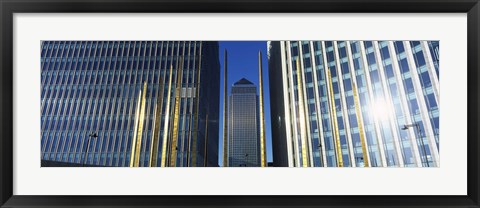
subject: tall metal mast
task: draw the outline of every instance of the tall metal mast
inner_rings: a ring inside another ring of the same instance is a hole
[[[227,112],[228,108],[227,103],[227,57],[227,51],[225,48],[224,55],[224,96],[223,115],[224,116],[223,123],[224,124],[223,131],[223,167],[228,167],[228,119]]]
[[[259,108],[260,114],[260,132],[261,162],[261,167],[267,167],[266,153],[266,149],[265,128],[264,110],[263,101],[263,89],[262,60],[262,55],[260,50],[259,52],[258,56],[259,84],[259,93],[260,95],[259,102],[260,110]]]

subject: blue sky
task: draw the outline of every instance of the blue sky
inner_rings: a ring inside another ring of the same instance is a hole
[[[228,57],[227,75],[228,83],[228,96],[230,93],[230,89],[233,84],[234,83],[242,78],[246,78],[255,84],[258,88],[259,84],[258,69],[258,52],[262,51],[263,78],[264,94],[264,105],[266,129],[267,149],[267,161],[272,162],[272,155],[270,115],[270,104],[268,72],[267,45],[267,41],[220,41],[220,53],[221,75],[220,112],[222,112],[220,117],[219,146],[219,165],[222,165],[223,153],[222,149],[223,139],[223,97],[224,93],[223,86],[223,82],[224,52],[226,48]]]

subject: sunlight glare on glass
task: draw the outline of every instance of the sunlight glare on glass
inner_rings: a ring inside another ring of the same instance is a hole
[[[389,119],[389,115],[391,111],[391,109],[387,103],[383,99],[381,100],[377,100],[372,107],[371,111],[375,117],[377,119],[380,121],[385,121]]]

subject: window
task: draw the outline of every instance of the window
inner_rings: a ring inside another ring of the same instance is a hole
[[[414,56],[416,60],[417,66],[418,67],[422,66],[426,64],[424,56],[422,51],[420,51],[416,53],[415,52]]]
[[[397,54],[399,54],[405,51],[403,41],[395,41],[394,44],[395,48],[397,52]]]

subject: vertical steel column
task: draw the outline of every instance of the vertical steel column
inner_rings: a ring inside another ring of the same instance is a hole
[[[260,114],[260,133],[261,161],[261,167],[267,167],[266,154],[266,149],[265,128],[264,110],[263,101],[263,80],[262,59],[262,55],[260,50],[259,52],[258,57],[259,63],[258,61],[259,67],[259,87],[260,95],[259,104],[260,110],[259,108]]]
[[[148,167],[154,167],[154,153],[154,148],[156,141],[155,137],[154,136],[156,132],[154,131],[159,128],[156,122],[157,114],[157,103],[155,103],[153,111],[153,118],[155,119],[152,124],[152,128],[153,132],[150,144],[149,157]]]
[[[335,67],[337,75],[337,79],[338,87],[340,98],[340,105],[339,110],[343,113],[341,113],[344,126],[345,137],[347,146],[346,151],[349,155],[349,163],[351,167],[356,167],[356,163],[354,151],[353,152],[354,146],[352,140],[351,134],[350,121],[348,113],[348,107],[346,99],[347,95],[345,91],[344,80],[342,70],[343,72],[343,68],[340,59],[338,41],[333,41],[333,49],[334,59],[336,67]],[[347,46],[345,44],[345,51]]]
[[[142,91],[140,90],[138,97],[136,110],[135,113],[135,119],[134,130],[134,134],[131,146],[130,163],[129,167],[134,167],[134,157],[135,153],[137,136],[139,115],[140,107],[141,103],[141,99]]]
[[[227,80],[228,82],[227,73],[227,60],[228,62],[227,55],[227,51],[225,48],[224,55],[224,95],[223,118],[224,116],[223,123],[224,124],[223,131],[223,167],[228,167],[228,115],[227,110],[228,112],[227,96],[228,92],[227,91]]]
[[[301,88],[303,96],[303,116],[305,121],[306,139],[305,141],[307,145],[306,147],[307,151],[307,157],[309,162],[309,166],[310,166],[313,160],[312,142],[312,139],[310,127],[310,117],[309,119],[310,112],[308,107],[306,83],[305,72],[304,54],[303,47],[303,41],[298,41],[298,51],[299,65],[301,72],[300,74],[302,83],[302,88]]]
[[[135,124],[134,138],[132,142],[132,145],[130,161],[130,167],[139,167],[140,157],[141,148],[143,132],[144,119],[145,115],[146,92],[146,86],[147,88],[146,82],[144,82],[143,91],[141,90],[139,94],[139,100],[137,103],[137,112]]]
[[[178,147],[177,143],[178,137],[179,116],[180,108],[181,91],[183,74],[183,56],[180,60],[179,68],[177,70],[177,78],[175,94],[175,103],[173,126],[173,130],[171,148],[170,164],[171,168],[176,166],[177,154]]]
[[[166,156],[168,135],[169,117],[170,106],[171,90],[172,80],[173,64],[171,64],[169,76],[168,88],[167,95],[167,104],[165,112],[165,117],[164,126],[163,137],[162,154],[161,167],[166,167]]]
[[[320,47],[320,51],[315,51],[314,46],[314,41],[310,41],[310,45],[309,47],[312,52],[311,55],[312,68],[313,80],[314,91],[315,107],[317,123],[318,145],[319,146],[311,148],[313,153],[314,149],[312,148],[318,148],[319,154],[320,166],[327,167],[326,163],[327,161],[325,151],[325,146],[323,132],[323,122],[321,116],[322,112],[321,111],[322,107],[320,105],[320,98],[318,82],[317,75],[316,53],[317,52],[321,52],[321,48]],[[312,139],[313,141],[313,137],[312,135]],[[321,58],[318,59],[321,60]]]
[[[286,44],[287,57],[289,58],[286,75],[287,75],[288,83],[289,94],[288,98],[291,100],[289,102],[292,106],[288,110],[289,118],[286,117],[286,121],[288,121],[291,128],[291,134],[289,135],[291,139],[292,145],[293,166],[298,167],[300,163],[301,157],[298,142],[297,137],[298,133],[297,116],[295,109],[294,89],[293,70],[294,64],[292,59],[292,55],[291,51],[292,47],[292,43],[289,41],[287,41]]]
[[[337,119],[336,112],[335,100],[333,88],[332,79],[330,70],[326,64],[325,63],[327,73],[328,83],[330,87],[329,89],[331,108],[331,112],[333,128],[332,128],[334,135],[333,134],[336,147],[335,145],[337,159],[337,163],[338,167],[343,167],[343,156],[340,142]]]
[[[300,134],[302,145],[302,165],[303,167],[307,167],[309,166],[307,154],[307,146],[306,142],[307,138],[306,120],[305,122],[306,118],[304,111],[304,103],[303,87],[301,77],[299,57],[298,57],[296,61],[296,66],[297,66],[296,70],[297,76],[297,88],[299,99],[298,103],[299,113]]]
[[[152,142],[150,162],[150,167],[156,167],[157,165],[158,153],[158,147],[160,132],[160,128],[163,105],[164,91],[165,86],[164,85],[166,78],[166,70],[160,83],[158,94],[157,103],[155,108],[156,110],[155,114],[155,118],[154,125],[155,123],[154,132],[152,138]],[[168,114],[166,110],[165,115]],[[164,135],[166,135],[166,133],[164,130]],[[167,122],[166,120],[165,123]]]
[[[366,143],[364,130],[363,123],[361,116],[360,103],[358,95],[356,86],[354,82],[352,81],[352,86],[354,97],[354,101],[355,105],[356,115],[358,126],[360,139],[362,147],[362,151],[364,160],[364,167],[369,167],[369,161],[367,149],[367,145]],[[352,79],[353,81],[354,77],[352,77]]]

